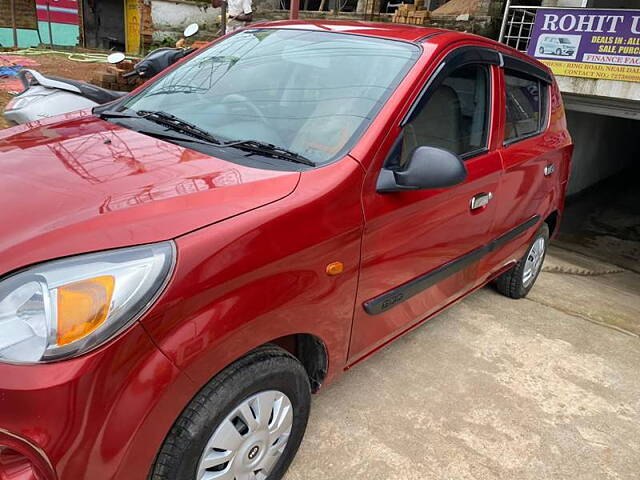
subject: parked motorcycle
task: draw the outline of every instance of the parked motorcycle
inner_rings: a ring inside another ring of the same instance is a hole
[[[15,96],[7,105],[3,115],[10,125],[16,125],[82,109],[93,107],[117,100],[129,93],[105,89],[86,82],[51,76],[46,76],[32,69],[23,69],[18,73],[18,77],[24,87],[23,91]],[[128,78],[136,76],[145,79],[150,79],[166,68],[194,51],[193,48],[161,48],[151,52],[134,66],[133,70],[122,76]],[[118,52],[114,52],[107,57],[107,63],[117,64],[125,60],[125,54]],[[194,36],[199,30],[198,24],[191,24],[185,28],[183,35],[187,38]]]

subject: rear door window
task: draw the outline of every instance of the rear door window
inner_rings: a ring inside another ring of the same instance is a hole
[[[537,79],[514,72],[506,70],[505,75],[506,97],[506,116],[505,143],[511,143],[537,134],[542,131],[545,119],[546,89],[546,84]]]

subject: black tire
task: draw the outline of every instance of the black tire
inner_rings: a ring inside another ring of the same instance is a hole
[[[561,49],[556,49],[556,52],[555,52],[557,56],[562,56],[562,52]]]
[[[495,280],[494,285],[495,289],[500,293],[508,297],[515,299],[519,299],[525,297],[533,287],[542,268],[548,247],[549,239],[549,229],[547,224],[544,222],[532,240],[525,254],[515,266],[501,275]],[[526,261],[531,252],[533,246],[540,237],[544,240],[544,250],[541,265],[528,285],[525,286],[523,279]]]
[[[268,477],[268,480],[278,480],[282,478],[296,454],[306,429],[310,406],[310,385],[305,369],[297,359],[279,347],[269,345],[256,350],[229,366],[209,382],[191,401],[174,424],[164,442],[149,475],[149,480],[196,480],[196,472],[198,464],[209,439],[217,427],[232,411],[240,403],[255,394],[269,390],[277,390],[289,396],[293,409],[293,426],[284,451]]]

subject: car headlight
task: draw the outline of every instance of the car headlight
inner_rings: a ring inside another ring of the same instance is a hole
[[[54,361],[79,355],[99,346],[130,325],[151,305],[167,282],[173,267],[175,254],[173,241],[81,255],[43,263],[16,273],[0,281],[0,362],[19,363],[34,363]]]
[[[30,95],[22,97],[18,96],[11,99],[8,103],[5,108],[6,111],[14,110],[26,107],[27,106],[35,101],[40,99],[47,95]]]

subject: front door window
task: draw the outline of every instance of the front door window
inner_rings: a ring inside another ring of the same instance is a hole
[[[442,148],[464,157],[483,150],[487,147],[489,124],[489,83],[489,71],[486,65],[473,64],[459,68],[446,78],[432,94],[422,109],[404,129],[402,156],[401,164],[404,164],[418,146],[429,146]]]

